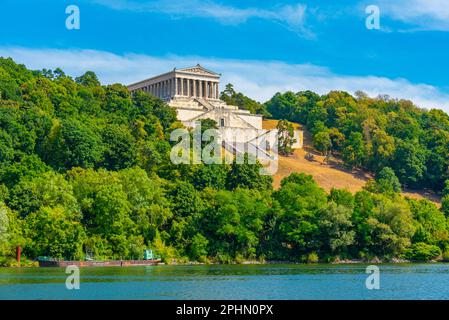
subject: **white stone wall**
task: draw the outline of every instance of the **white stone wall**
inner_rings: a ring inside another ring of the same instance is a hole
[[[265,130],[259,130],[248,128],[237,128],[227,127],[223,127],[219,129],[223,141],[225,141],[228,143],[236,142],[241,143],[245,143],[250,141],[254,139],[259,135],[265,132]]]
[[[186,109],[176,108],[178,120],[184,123],[184,122],[188,122],[192,120],[191,119],[195,118],[204,114],[204,110]]]
[[[254,127],[260,129],[262,128],[262,116],[258,115],[254,115],[248,114],[250,115],[245,115],[239,114],[239,117],[251,124]]]
[[[295,130],[295,133],[294,137],[296,140],[296,141],[292,146],[293,149],[301,149],[303,148],[304,136],[303,137],[304,132],[301,130]]]
[[[262,117],[249,114],[241,114],[233,110],[217,108],[209,111],[199,110],[184,108],[176,108],[178,113],[178,119],[183,122],[186,126],[195,127],[194,122],[203,119],[212,119],[216,121],[220,127],[223,119],[224,121],[224,126],[232,128],[253,129],[262,129]]]

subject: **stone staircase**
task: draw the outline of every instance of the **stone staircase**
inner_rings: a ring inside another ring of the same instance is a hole
[[[208,101],[204,99],[200,98],[194,98],[194,100],[204,107],[209,111],[215,109],[215,106],[214,106]]]
[[[230,153],[235,155],[237,153],[243,154],[246,153],[251,154],[256,157],[260,160],[275,160],[275,156],[264,149],[259,147],[259,146],[252,142],[240,143],[230,143],[226,141],[223,141],[223,147],[230,152]]]

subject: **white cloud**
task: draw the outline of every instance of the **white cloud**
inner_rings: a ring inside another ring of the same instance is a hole
[[[257,100],[263,102],[272,97],[276,92],[310,90],[323,94],[333,90],[343,90],[353,93],[358,90],[362,90],[371,96],[376,96],[380,94],[387,94],[392,97],[412,100],[419,106],[429,108],[439,108],[449,111],[449,94],[442,91],[438,88],[430,85],[412,83],[405,79],[390,79],[385,77],[340,75],[332,72],[324,67],[306,64],[289,64],[277,61],[238,60],[220,59],[192,56],[184,57],[173,55],[161,57],[133,54],[117,55],[109,52],[90,50],[69,50],[14,48],[0,47],[0,56],[10,57],[32,69],[54,68],[61,67],[68,75],[77,76],[88,70],[96,72],[102,82],[107,84],[116,82],[126,84],[130,84],[173,69],[192,66],[198,63],[223,75],[221,83],[222,87],[227,83],[233,83],[236,89]]]
[[[187,0],[180,1],[164,0],[138,2],[130,0],[96,0],[95,3],[105,6],[115,10],[125,10],[137,12],[162,13],[172,16],[174,18],[186,18],[193,17],[214,19],[224,24],[231,24],[233,25],[243,23],[250,19],[255,18],[273,21],[282,25],[291,31],[295,32],[304,37],[313,39],[314,35],[305,25],[306,15],[305,16],[306,6],[302,4],[289,5],[276,7],[270,10],[258,8],[240,8],[220,4],[213,1]]]
[[[413,30],[426,30],[449,31],[449,4],[447,0],[397,0],[393,1],[389,0],[378,0],[376,3],[379,7],[381,11],[381,16],[384,14],[395,20],[405,23],[412,26]]]

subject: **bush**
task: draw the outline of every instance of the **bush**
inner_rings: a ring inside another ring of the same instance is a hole
[[[190,248],[190,257],[198,261],[203,262],[207,260],[207,257],[206,259],[208,253],[207,248],[209,242],[202,234],[198,233],[193,237],[192,242]]]
[[[161,257],[162,262],[167,263],[165,264],[170,264],[176,261],[177,262],[183,259],[178,257],[180,257],[180,256],[176,249],[173,247],[165,244],[158,235],[154,240],[152,244],[152,246],[154,249],[155,253]]]
[[[441,255],[441,250],[438,246],[427,244],[422,242],[418,242],[418,243],[413,244],[410,248],[406,250],[405,254],[405,258],[414,261],[428,261],[436,258]]]
[[[318,263],[319,261],[319,257],[317,253],[315,252],[313,252],[309,254],[307,258],[307,263]]]

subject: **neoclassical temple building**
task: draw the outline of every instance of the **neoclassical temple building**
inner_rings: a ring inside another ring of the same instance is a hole
[[[263,130],[262,125],[262,116],[250,113],[249,111],[240,109],[236,106],[228,105],[220,99],[219,81],[221,75],[207,69],[198,64],[193,67],[182,69],[174,69],[168,72],[127,86],[131,93],[138,90],[142,90],[162,99],[170,106],[176,109],[178,118],[186,127],[195,128],[201,119],[212,119],[216,121],[219,127],[220,136],[224,147],[233,153],[238,152],[243,153],[247,152],[255,154],[259,158],[264,157],[272,160],[272,154],[269,150],[277,147],[277,130]],[[297,140],[293,148],[302,148],[302,133],[295,133]]]
[[[195,122],[201,119],[209,118],[215,120],[221,128],[262,129],[262,116],[252,114],[248,111],[239,109],[237,106],[228,105],[219,98],[220,92],[219,87],[220,75],[199,65],[190,68],[180,69],[175,69],[169,72],[135,83],[128,86],[129,91],[142,90],[152,94],[167,102],[169,105],[177,110],[178,119],[185,125],[189,127],[195,127]]]

